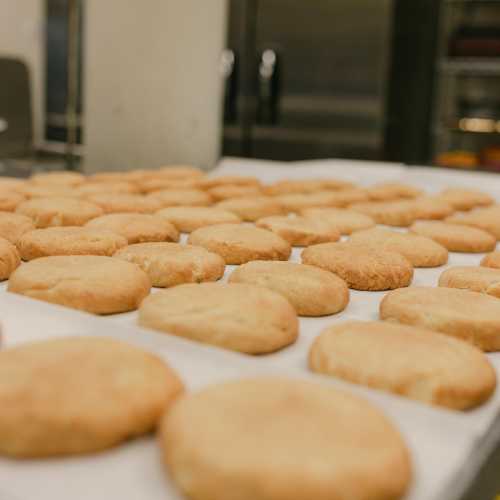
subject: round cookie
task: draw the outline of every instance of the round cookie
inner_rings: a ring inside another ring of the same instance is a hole
[[[417,212],[417,219],[424,220],[441,220],[453,214],[455,210],[451,205],[437,197],[426,196],[424,197],[420,197],[412,200]]]
[[[27,180],[21,178],[5,176],[0,176],[0,189],[4,191],[17,191],[25,185],[27,184]]]
[[[500,299],[500,269],[495,269],[487,267],[465,266],[456,266],[446,270],[440,275],[438,285],[444,287],[464,289],[488,294]]]
[[[357,189],[342,191],[318,191],[311,193],[300,193],[275,196],[275,199],[285,207],[286,211],[299,213],[306,208],[319,207],[344,207],[351,203],[366,199],[366,194],[363,190]]]
[[[142,193],[151,193],[164,190],[186,190],[199,189],[201,181],[196,178],[188,178],[184,179],[180,178],[160,177],[152,177],[154,178],[149,178],[136,182],[136,184]]]
[[[488,206],[493,204],[494,200],[490,195],[478,190],[467,188],[448,188],[439,193],[438,197],[448,203],[456,210],[466,211],[479,206]]]
[[[332,224],[343,235],[349,235],[356,231],[367,229],[375,226],[375,221],[370,217],[352,210],[339,208],[310,208],[301,210],[301,215],[314,220],[322,220]]]
[[[298,335],[298,318],[291,304],[281,295],[269,289],[253,285],[234,283],[230,284],[204,283],[181,285],[153,294],[143,301],[139,310],[139,325],[205,343],[249,354],[260,354],[273,352],[295,342]]]
[[[354,188],[354,185],[350,182],[337,179],[298,179],[296,180],[283,180],[267,186],[265,186],[265,193],[274,196],[288,194],[295,194],[310,193],[327,190],[341,190]]]
[[[423,191],[410,185],[394,182],[387,182],[374,185],[366,189],[369,199],[373,201],[388,201],[402,199],[412,199],[422,195]]]
[[[54,171],[52,172],[46,172],[33,175],[29,178],[29,181],[34,184],[39,184],[46,185],[46,184],[58,186],[71,187],[77,186],[85,182],[85,177],[81,174],[76,172],[64,171]]]
[[[105,183],[101,182],[89,182],[75,188],[75,194],[81,197],[86,198],[86,197],[98,194],[135,194],[139,192],[139,190],[135,185],[130,182],[120,181],[122,182],[109,182]]]
[[[279,236],[267,230],[250,226],[231,224],[220,224],[199,228],[191,233],[188,239],[188,243],[204,247],[208,250],[218,254],[224,259],[226,264],[242,264],[254,260],[288,260],[291,253],[291,246]]]
[[[175,373],[158,357],[123,342],[103,337],[69,337],[28,343],[0,351],[0,407],[10,409],[0,412],[0,454],[18,458],[47,457],[95,452],[111,447],[127,439],[152,431],[165,411],[183,390],[182,383]]]
[[[218,186],[208,189],[208,192],[212,198],[216,201],[221,201],[227,199],[237,198],[244,197],[253,197],[262,195],[262,189],[258,186],[253,186],[225,185],[221,185],[223,186]]]
[[[445,222],[455,224],[475,227],[486,231],[494,236],[498,240],[500,240],[500,205],[495,205],[491,207],[473,209],[467,213],[455,214],[445,219]]]
[[[100,256],[79,255],[75,256],[57,256],[45,257],[33,260],[21,266],[12,274],[8,283],[8,291],[44,301],[97,314],[108,314],[124,312],[136,309],[150,290],[151,286],[150,280],[146,273],[134,264],[110,257]]]
[[[242,265],[236,268],[229,277],[228,283],[246,283],[265,287],[281,294],[292,304],[299,316],[321,316],[335,314],[345,309],[349,300],[349,291],[345,282],[334,274],[317,267],[301,264],[286,262],[253,261]]]
[[[226,176],[211,177],[207,177],[202,180],[199,186],[204,189],[208,189],[213,188],[219,186],[229,185],[238,186],[253,186],[260,187],[261,183],[256,177],[248,176],[224,175]]]
[[[340,238],[340,233],[333,225],[326,221],[298,216],[297,217],[279,216],[271,216],[257,220],[256,226],[269,230],[277,234],[294,246],[308,246],[313,244],[338,241]]]
[[[484,257],[481,261],[480,265],[486,267],[495,268],[499,268],[500,270],[500,251],[496,251],[490,253]]]
[[[98,255],[111,256],[119,249],[127,245],[127,239],[119,234],[105,229],[75,226],[75,227],[68,226],[66,227],[54,227],[42,229],[37,229],[24,234],[19,240],[17,244],[22,259],[26,261],[43,257],[58,255]]]
[[[126,238],[129,244],[146,242],[179,241],[179,233],[174,225],[158,215],[127,213],[115,213],[106,215],[93,219],[86,224],[88,228],[109,230]]]
[[[0,238],[3,238],[16,245],[22,235],[36,228],[32,219],[26,216],[14,213],[4,212],[0,212]]]
[[[70,187],[66,186],[41,184],[31,184],[27,183],[20,187],[17,191],[28,199],[37,198],[62,197],[77,197],[78,195],[75,188]]]
[[[146,272],[150,278],[153,286],[158,287],[170,287],[186,283],[196,283],[219,280],[223,275],[225,267],[224,260],[217,254],[208,251],[202,247],[161,242],[162,243],[143,243],[131,245],[117,251],[114,257],[134,263]]]
[[[368,202],[356,203],[349,205],[349,208],[355,211],[369,216],[378,223],[393,226],[405,227],[410,225],[419,217],[419,212],[413,200],[404,200],[402,201],[378,202]]]
[[[351,289],[373,291],[385,290],[409,286],[413,277],[413,268],[410,262],[399,253],[375,249],[369,245],[349,241],[340,243],[327,243],[311,246],[302,251],[301,258],[303,263],[323,268],[340,276]]]
[[[136,179],[131,179],[130,172],[124,171],[105,171],[103,172],[98,172],[87,177],[88,182],[96,183],[121,182],[135,182]]]
[[[201,169],[197,167],[190,165],[181,165],[173,164],[160,167],[157,171],[160,175],[170,178],[175,179],[197,179],[201,178],[205,176],[205,172]]]
[[[220,202],[215,205],[217,208],[232,212],[240,217],[243,221],[255,221],[261,218],[274,215],[281,215],[287,213],[284,208],[275,198],[266,196],[256,196],[254,197],[245,197],[228,199]]]
[[[327,328],[315,339],[309,354],[309,366],[315,372],[335,376],[351,382],[391,392],[429,404],[437,405],[459,410],[464,410],[477,406],[487,400],[495,390],[496,384],[495,372],[485,355],[480,350],[462,341],[430,330],[388,322],[376,321],[349,321]]]
[[[15,246],[9,241],[5,239],[0,237],[0,280],[8,279],[14,270],[19,267],[20,263],[20,256]]]
[[[180,231],[186,233],[190,233],[199,228],[212,225],[223,224],[237,224],[242,221],[237,215],[225,210],[213,207],[168,207],[157,212],[156,215],[160,216],[170,222]]]
[[[4,190],[0,190],[0,211],[9,212],[13,212],[19,204],[26,200],[25,196],[13,190],[9,191]]]
[[[448,253],[447,249],[429,238],[411,233],[404,233],[392,231],[381,227],[376,227],[370,229],[359,231],[351,235],[351,241],[372,246],[375,250],[394,252],[401,254],[415,267],[437,267],[446,264],[448,260]]]
[[[212,197],[207,193],[201,190],[193,189],[175,189],[171,190],[164,190],[156,191],[147,195],[147,198],[157,201],[161,208],[176,206],[210,206],[213,202]]]
[[[427,328],[459,338],[477,346],[485,351],[500,351],[500,302],[497,298],[473,291],[439,287],[411,287],[405,289],[395,290],[385,295],[380,305],[380,318],[405,324]]]
[[[102,208],[105,213],[154,213],[163,207],[159,200],[151,197],[135,194],[99,194],[89,195],[86,199]]]
[[[64,198],[54,197],[52,198],[39,198],[26,201],[20,204],[16,209],[16,213],[30,217],[34,221],[36,228],[43,228],[55,226],[81,226],[90,220],[104,214],[103,211],[97,204],[82,200],[73,198]]]
[[[496,239],[489,233],[480,229],[470,226],[461,226],[439,221],[417,221],[408,229],[413,233],[421,235],[432,239],[449,250],[454,252],[479,253],[490,251],[494,249],[496,245]]]
[[[238,500],[330,500],[334,499],[393,500],[401,498],[409,485],[411,477],[410,455],[398,431],[380,411],[363,399],[327,385],[305,381],[267,376],[253,379],[225,382],[179,399],[161,422],[160,443],[169,474],[185,497],[200,500],[234,500],[236,491]]]

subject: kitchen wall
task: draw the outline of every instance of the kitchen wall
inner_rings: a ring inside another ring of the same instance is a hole
[[[219,156],[222,85],[218,70],[219,56],[225,40],[226,0],[148,0],[141,2],[134,0],[87,0],[85,4],[84,95],[86,170],[136,168],[148,168],[170,163],[189,163],[208,168],[212,166]]]

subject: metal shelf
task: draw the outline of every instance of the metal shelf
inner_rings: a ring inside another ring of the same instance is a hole
[[[453,58],[443,58],[439,65],[439,69],[443,72],[455,74],[481,75],[490,76],[500,76],[500,57],[495,59],[491,58]]]

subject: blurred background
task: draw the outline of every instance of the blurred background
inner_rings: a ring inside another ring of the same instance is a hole
[[[89,171],[153,167],[171,163],[192,163],[209,169],[223,156],[292,160],[335,157],[390,161],[453,168],[500,171],[500,0],[315,0],[143,0],[0,0],[0,174],[25,176],[33,170],[63,168]]]

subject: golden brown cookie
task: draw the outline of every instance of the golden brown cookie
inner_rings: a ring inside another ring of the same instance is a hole
[[[140,306],[139,321],[140,325],[201,342],[249,354],[261,354],[275,351],[295,342],[298,335],[298,320],[295,311],[291,305],[282,295],[263,287],[245,284],[235,284],[202,283],[181,285],[150,295]]]
[[[439,287],[411,287],[405,289],[395,290],[385,295],[380,305],[380,318],[405,324],[427,328],[447,334],[467,341],[485,351],[500,351],[500,302],[497,298],[473,291]]]
[[[54,171],[52,172],[46,172],[32,175],[29,180],[32,184],[51,185],[55,185],[67,187],[74,187],[84,183],[86,178],[81,174],[76,172],[64,171]]]
[[[195,189],[173,189],[171,190],[164,190],[156,191],[147,195],[147,198],[159,202],[160,208],[164,208],[174,206],[207,206],[212,205],[213,201],[212,197],[204,191]]]
[[[221,185],[208,189],[208,192],[212,197],[215,201],[220,201],[228,199],[246,197],[254,197],[262,195],[262,189],[258,186],[232,185]]]
[[[448,188],[439,193],[438,197],[454,207],[455,210],[459,210],[466,211],[476,207],[493,205],[494,199],[486,193],[475,189],[465,188]]]
[[[221,209],[232,212],[240,217],[243,221],[255,221],[261,218],[276,215],[282,215],[286,213],[286,211],[282,205],[275,198],[267,196],[257,196],[253,197],[246,197],[227,199],[216,204],[215,207]]]
[[[372,246],[377,250],[394,252],[399,253],[405,257],[414,267],[437,267],[446,264],[448,260],[448,253],[447,249],[429,238],[411,233],[405,233],[392,231],[381,227],[376,227],[369,229],[359,231],[351,235],[351,241],[366,244]]]
[[[133,183],[124,181],[118,182],[89,182],[79,186],[74,190],[75,194],[81,197],[86,198],[86,197],[98,194],[135,194],[139,193],[139,188],[134,185]]]
[[[15,178],[17,177],[0,176],[0,189],[6,191],[17,191],[25,185],[28,183],[25,179]]]
[[[500,251],[496,251],[488,254],[482,259],[480,265],[486,267],[495,268],[499,268],[500,270]]]
[[[313,193],[319,191],[331,190],[335,191],[354,188],[354,185],[350,182],[338,179],[307,179],[285,180],[279,181],[271,185],[265,186],[265,193],[272,196],[287,194],[294,194]]]
[[[338,241],[340,238],[340,233],[332,224],[327,221],[318,219],[313,219],[299,216],[295,217],[281,216],[272,216],[270,217],[265,217],[256,221],[256,226],[272,231],[287,241],[293,246],[308,246],[313,244]]]
[[[6,239],[0,237],[0,280],[4,280],[9,278],[12,273],[20,264],[20,256],[17,249],[11,242]]]
[[[369,199],[373,201],[388,201],[402,199],[412,199],[422,195],[423,191],[412,186],[401,183],[393,182],[387,182],[385,183],[376,184],[366,189]]]
[[[182,383],[175,373],[159,358],[125,342],[103,337],[68,337],[23,344],[0,352],[0,407],[9,409],[0,413],[0,454],[18,458],[47,457],[95,452],[108,448],[128,439],[154,430],[160,418],[183,389]]]
[[[299,213],[306,208],[319,207],[344,207],[352,203],[365,200],[367,196],[364,190],[358,189],[351,189],[339,191],[318,191],[310,193],[302,193],[274,196],[285,208],[289,212],[295,212]]]
[[[171,164],[172,165],[161,166],[157,171],[157,173],[163,176],[173,179],[197,179],[201,178],[205,176],[205,172],[199,168],[191,165],[187,165]]]
[[[16,209],[18,205],[26,200],[25,196],[13,190],[8,191],[0,188],[0,211],[7,212],[12,212]]]
[[[289,243],[270,231],[250,226],[233,224],[219,224],[197,229],[190,234],[188,243],[203,247],[222,256],[227,264],[240,264],[255,260],[288,260],[292,249]]]
[[[413,276],[413,268],[410,262],[399,253],[375,249],[369,245],[352,242],[344,242],[342,243],[326,243],[307,247],[301,254],[302,262],[322,268],[334,273],[343,278],[351,289],[377,291],[409,286]]]
[[[228,282],[233,283],[246,283],[265,287],[281,294],[292,304],[299,316],[321,316],[335,314],[345,309],[349,300],[349,291],[345,282],[334,274],[317,267],[302,264],[286,262],[253,261],[237,267],[230,276]]]
[[[4,212],[0,212],[0,238],[6,239],[15,245],[22,235],[35,229],[34,221],[29,217],[14,213]]]
[[[341,378],[353,383],[387,391],[426,403],[461,410],[472,408],[486,401],[494,392],[496,385],[496,377],[495,372],[485,355],[478,349],[466,343],[431,330],[382,321],[348,321],[326,329],[315,339],[309,354],[309,363],[312,371]]]
[[[217,254],[208,251],[204,248],[191,245],[182,245],[175,243],[160,242],[162,243],[143,243],[130,245],[116,252],[114,257],[134,263],[146,272],[150,278],[153,286],[158,287],[170,287],[186,283],[198,283],[218,280],[223,276],[225,267],[224,260]]]
[[[450,251],[456,252],[479,253],[490,251],[494,249],[496,245],[496,239],[489,233],[480,229],[470,226],[461,226],[439,221],[417,221],[408,229],[412,232],[432,239],[446,248]]]
[[[355,211],[369,216],[378,223],[393,226],[405,227],[410,225],[419,217],[419,212],[413,200],[405,200],[401,201],[379,202],[365,202],[350,204],[349,208]]]
[[[455,214],[445,219],[445,222],[455,224],[475,227],[486,231],[494,236],[498,240],[500,240],[500,205],[495,205],[491,207],[479,208],[474,209],[467,213]]]
[[[163,207],[159,200],[151,197],[135,194],[115,194],[96,194],[87,196],[87,200],[101,207],[104,213],[154,213]]]
[[[201,227],[220,224],[237,224],[241,222],[240,217],[233,213],[228,211],[213,207],[168,207],[157,212],[156,215],[164,218],[169,221],[180,231],[185,233],[189,233]]]
[[[440,275],[439,280],[439,286],[453,288],[464,289],[484,293],[500,298],[500,269],[495,269],[487,267],[467,266],[458,266],[449,268]]]
[[[200,187],[204,189],[209,189],[214,187],[226,185],[241,186],[255,186],[260,187],[261,183],[256,177],[250,176],[224,175],[226,176],[211,177],[207,177],[202,180]]]
[[[379,410],[361,398],[324,384],[268,376],[254,379],[225,382],[179,399],[162,421],[160,439],[164,460],[170,476],[186,498],[201,500],[234,500],[236,491],[238,500],[331,500],[335,499],[392,500],[402,498],[411,480],[410,454],[397,430]]]
[[[367,229],[375,226],[375,221],[370,217],[352,210],[339,208],[310,208],[301,210],[301,215],[316,220],[322,220],[333,224],[342,235],[349,235],[356,231]]]
[[[135,183],[142,193],[151,193],[164,190],[186,190],[198,189],[200,186],[201,180],[197,178],[187,178],[155,177],[147,178]]]
[[[35,184],[27,183],[15,190],[28,199],[37,198],[60,197],[78,197],[78,194],[75,188],[67,186],[48,184]]]
[[[97,314],[108,314],[124,312],[136,309],[150,290],[151,282],[147,274],[134,264],[110,257],[83,255],[71,256],[53,256],[36,259],[22,265],[12,274],[8,283],[8,291],[44,301]]]
[[[455,210],[450,204],[438,197],[428,196],[420,197],[412,200],[417,211],[417,219],[424,220],[441,220],[453,214]]]
[[[126,238],[129,244],[147,242],[156,242],[171,241],[175,242],[179,240],[179,233],[173,224],[172,224],[165,219],[157,215],[129,213],[118,213],[106,215],[93,219],[86,224],[88,228],[109,230]]]
[[[34,221],[36,228],[43,228],[55,226],[81,226],[90,220],[104,214],[103,210],[97,205],[91,202],[74,198],[64,198],[54,197],[52,198],[38,198],[29,200],[22,203],[16,208],[16,213],[30,217]]]
[[[19,240],[17,244],[22,259],[26,261],[43,257],[58,255],[100,255],[111,256],[119,249],[127,245],[127,239],[119,234],[106,229],[85,227],[54,227],[42,229],[37,229],[24,234]]]
[[[135,182],[135,179],[131,179],[130,172],[124,171],[101,171],[103,172],[98,172],[88,176],[87,179],[88,182],[101,182],[105,183],[110,182]]]

